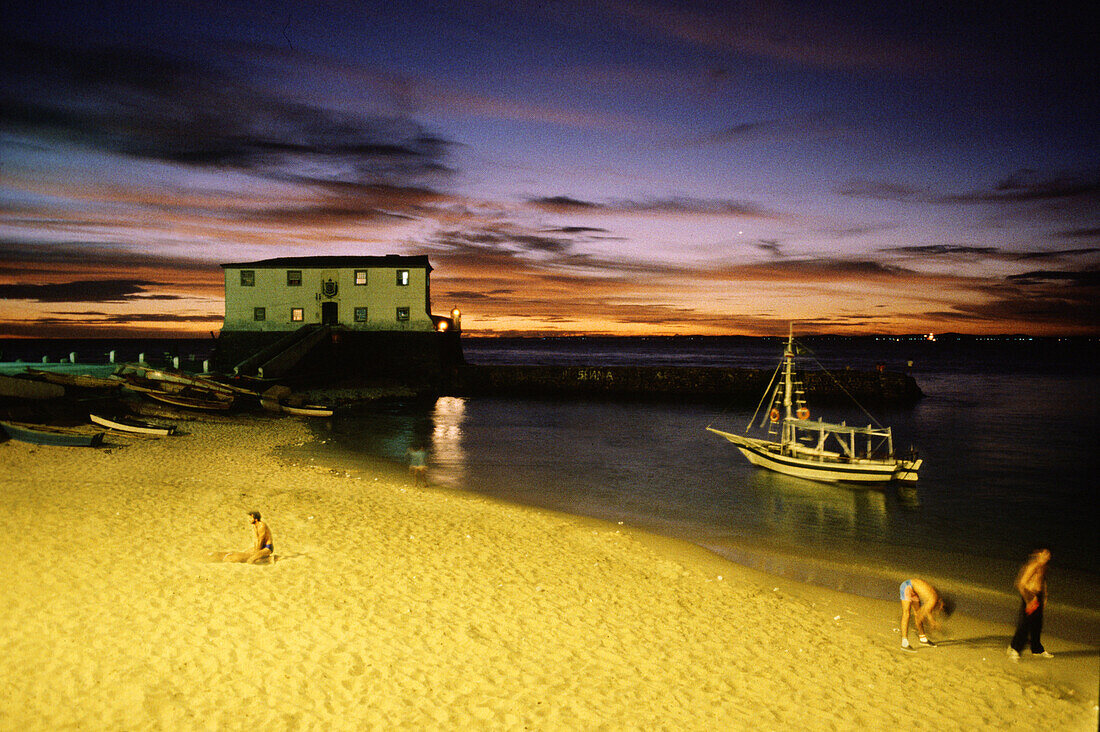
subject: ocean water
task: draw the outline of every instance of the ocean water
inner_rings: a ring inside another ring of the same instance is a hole
[[[748,464],[732,445],[705,430],[708,424],[738,432],[748,423],[752,411],[719,403],[639,402],[443,397],[430,404],[390,404],[334,422],[332,436],[347,451],[399,463],[408,445],[423,441],[431,452],[431,483],[536,506],[613,521],[693,541],[742,562],[753,547],[840,563],[949,577],[971,585],[1010,591],[1015,569],[1033,547],[1049,546],[1057,559],[1052,578],[1062,572],[1062,599],[1096,611],[1100,581],[1096,519],[1098,395],[1094,341],[977,340],[938,341],[823,338],[807,340],[818,363],[830,369],[886,367],[911,372],[926,395],[916,406],[875,412],[878,422],[893,427],[897,448],[916,447],[925,461],[918,483],[874,489],[817,483],[760,470]],[[648,339],[576,339],[466,339],[465,354],[470,363],[639,364],[775,367],[783,349],[778,339],[702,338]],[[866,425],[868,419],[855,407],[821,414],[828,419]]]

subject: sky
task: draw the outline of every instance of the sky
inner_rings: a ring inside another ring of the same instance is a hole
[[[428,255],[434,313],[460,308],[465,334],[780,335],[794,322],[798,333],[873,334],[925,333],[1100,335],[1100,104],[1095,15],[1070,3],[674,2],[667,0],[477,0],[373,3],[332,0],[177,2],[8,0],[0,35],[0,337],[201,337],[220,329],[224,312],[222,263],[307,255]]]

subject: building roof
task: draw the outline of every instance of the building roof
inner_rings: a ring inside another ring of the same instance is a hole
[[[423,268],[428,271],[432,269],[426,255],[407,256],[399,255],[386,255],[382,256],[323,256],[301,257],[281,257],[250,262],[221,264],[221,268],[247,268],[251,269],[288,268],[315,269],[320,268],[368,268],[391,267]]]

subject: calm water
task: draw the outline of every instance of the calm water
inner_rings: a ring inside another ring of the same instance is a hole
[[[814,483],[753,468],[726,442],[704,430],[709,423],[739,431],[748,422],[751,412],[718,404],[559,401],[480,398],[443,398],[427,406],[393,405],[334,423],[336,439],[347,449],[399,462],[410,443],[424,440],[432,454],[430,479],[433,483],[548,508],[626,523],[720,548],[727,543],[753,543],[807,555],[896,563],[933,562],[937,574],[971,579],[992,561],[997,571],[1010,573],[1034,545],[1050,545],[1064,570],[1071,568],[1096,581],[1098,548],[1095,508],[1098,396],[1094,362],[1096,343],[1021,342],[903,343],[862,339],[809,340],[820,362],[829,368],[886,366],[911,371],[927,396],[917,406],[874,414],[881,423],[893,426],[897,446],[915,445],[926,460],[917,486],[864,489]],[[774,367],[782,347],[773,339],[702,339],[468,340],[465,357],[473,363],[691,364]],[[855,407],[848,413],[831,409],[826,417],[867,423]]]

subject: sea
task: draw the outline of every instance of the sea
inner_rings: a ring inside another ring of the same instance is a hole
[[[430,453],[430,485],[601,520],[690,541],[735,561],[776,574],[871,596],[891,597],[898,583],[909,576],[932,577],[972,600],[975,614],[1006,621],[1015,611],[1011,585],[1017,568],[1036,547],[1052,549],[1050,628],[1056,633],[1058,601],[1074,618],[1063,634],[1094,643],[1100,638],[1100,544],[1097,527],[1100,395],[1097,370],[1100,338],[937,336],[802,337],[812,369],[885,369],[910,373],[925,395],[917,404],[865,412],[860,405],[812,411],[830,421],[892,426],[897,449],[915,448],[924,460],[919,481],[876,488],[826,484],[781,475],[751,466],[730,443],[705,430],[707,426],[741,432],[753,417],[753,408],[714,400],[617,400],[460,397],[385,402],[314,426],[328,456],[358,468],[402,465],[408,447],[421,442]],[[782,354],[782,339],[738,337],[633,337],[485,338],[463,336],[464,356],[472,364],[640,365],[775,368]],[[101,341],[8,341],[0,341],[0,361],[60,360],[78,352],[77,361],[104,362],[109,346]],[[118,342],[117,360],[179,358],[186,369],[208,357],[213,341]]]

